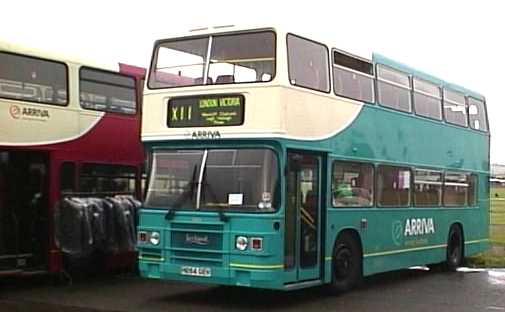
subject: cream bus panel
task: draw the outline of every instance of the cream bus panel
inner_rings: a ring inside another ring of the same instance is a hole
[[[288,138],[307,140],[315,140],[327,138],[343,130],[356,118],[360,111],[363,104],[361,102],[325,95],[315,94],[314,92],[297,89],[283,88],[282,99],[284,106],[285,131]]]
[[[98,112],[84,118],[79,118],[79,111],[66,107],[60,107],[51,105],[31,104],[20,103],[16,101],[11,101],[2,99],[0,102],[0,122],[2,126],[0,128],[0,145],[20,146],[29,145],[39,145],[63,142],[78,138],[90,130],[92,126],[98,122],[103,114]]]
[[[277,86],[248,88],[227,88],[225,93],[221,90],[216,89],[195,91],[194,86],[190,94],[183,92],[171,92],[169,97],[166,92],[147,91],[144,97],[144,105],[142,125],[142,141],[150,141],[196,138],[207,138],[205,133],[219,133],[219,138],[280,137],[304,140],[316,140],[326,138],[344,129],[356,118],[363,104],[357,101],[349,100],[298,88]],[[175,128],[167,127],[168,102],[171,97],[195,96],[212,94],[216,95],[229,93],[245,95],[245,114],[243,126]]]

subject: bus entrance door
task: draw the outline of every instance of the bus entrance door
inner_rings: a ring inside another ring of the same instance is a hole
[[[287,163],[286,199],[285,226],[285,268],[288,275],[288,282],[293,282],[313,280],[320,278],[320,206],[320,169],[321,157],[316,155],[299,152],[289,152]]]
[[[46,262],[46,256],[48,236],[47,211],[47,193],[48,187],[47,183],[48,163],[47,154],[39,152],[19,151],[0,151],[0,272],[41,268]]]

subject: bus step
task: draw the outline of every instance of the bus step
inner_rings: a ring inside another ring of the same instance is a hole
[[[324,284],[323,283],[322,281],[318,279],[319,280],[314,280],[298,282],[287,284],[285,284],[284,289],[287,290],[292,290],[304,288],[308,287],[312,287],[320,285]]]
[[[7,276],[20,274],[24,271],[22,270],[17,269],[11,270],[7,270],[3,269],[5,270],[0,270],[0,277],[3,276]]]
[[[23,270],[21,274],[24,276],[28,276],[41,275],[48,274],[48,271],[46,270],[25,270],[24,272]]]

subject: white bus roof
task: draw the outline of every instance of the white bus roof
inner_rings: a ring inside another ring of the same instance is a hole
[[[119,69],[119,63],[101,63],[80,57],[76,56],[71,56],[36,48],[28,47],[20,44],[8,42],[0,40],[0,51],[14,53],[36,57],[51,60],[63,62],[67,63],[80,64],[94,68],[108,70],[117,72]]]

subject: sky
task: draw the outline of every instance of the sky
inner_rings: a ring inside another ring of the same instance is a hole
[[[505,112],[505,106],[501,104],[501,94],[505,89],[505,64],[503,60],[505,56],[505,2],[488,0],[474,1],[460,0],[386,1],[343,0],[323,1],[275,1],[271,0],[237,1],[214,0],[210,1],[130,0],[117,1],[97,0],[76,1],[36,0],[3,0],[0,15],[0,40],[106,63],[122,62],[147,68],[154,40],[181,34],[195,28],[224,25],[250,26],[281,26],[285,29],[364,57],[371,58],[371,52],[377,52],[449,82],[461,85],[484,95],[487,100],[489,120],[491,131],[491,162],[505,164],[505,123],[502,118]]]

